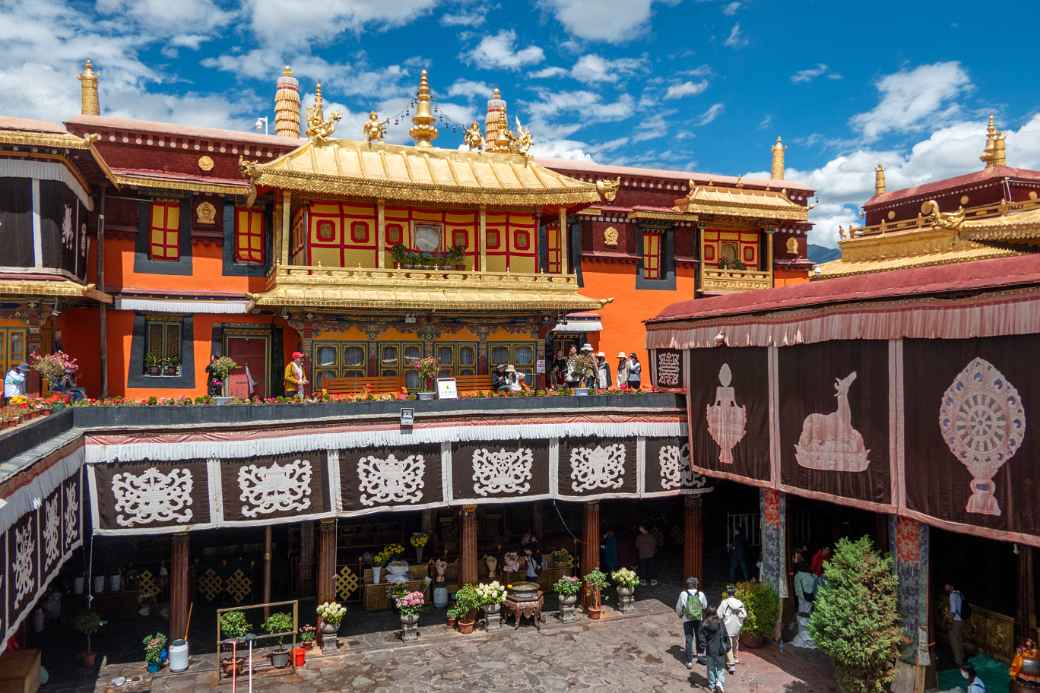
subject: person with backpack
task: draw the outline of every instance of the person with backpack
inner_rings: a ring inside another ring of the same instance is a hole
[[[808,624],[816,594],[817,581],[810,571],[808,567],[803,560],[796,568],[794,579],[795,594],[797,599],[797,617],[798,631],[792,642],[793,646],[811,649],[815,649],[815,644],[808,630]]]
[[[717,610],[717,614],[722,621],[730,641],[730,646],[726,654],[727,666],[730,674],[735,674],[735,665],[739,663],[737,656],[739,636],[744,622],[747,617],[747,611],[743,602],[736,597],[736,587],[731,584],[726,586],[726,597],[721,603]]]
[[[708,690],[717,693],[724,693],[726,673],[725,660],[730,647],[730,642],[723,624],[716,613],[710,613],[703,622],[700,631],[700,636],[704,644],[707,660],[707,670]]]
[[[960,667],[965,664],[963,640],[963,627],[970,614],[970,608],[960,591],[951,584],[946,584],[944,588],[949,600],[949,612],[950,618],[948,636],[956,665]]]
[[[704,650],[703,642],[698,639],[704,613],[707,609],[708,602],[706,596],[699,589],[699,578],[690,576],[686,581],[686,588],[679,596],[675,608],[676,614],[681,617],[685,639],[685,651],[686,665],[689,670],[693,668],[695,656]]]
[[[978,675],[973,665],[968,662],[959,668],[962,676],[968,682],[966,693],[987,693],[986,685]]]

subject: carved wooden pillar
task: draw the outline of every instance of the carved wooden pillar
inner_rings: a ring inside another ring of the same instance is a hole
[[[560,239],[560,245],[561,261],[560,265],[561,269],[560,273],[565,275],[570,273],[568,250],[568,243],[567,210],[563,206],[559,211]]]
[[[271,599],[272,539],[272,526],[267,526],[264,530],[263,578],[262,593],[262,602],[269,603]],[[269,608],[265,608],[264,612],[265,620],[270,614]]]
[[[170,580],[170,615],[169,619],[170,631],[169,636],[171,641],[179,638],[183,638],[187,624],[190,600],[189,569],[189,536],[187,532],[174,534],[171,539]]]
[[[316,578],[316,596],[319,603],[333,600],[335,596],[336,550],[336,520],[332,518],[320,520],[319,531],[318,562]]]
[[[1019,643],[1026,637],[1035,638],[1036,610],[1035,588],[1033,558],[1033,548],[1029,546],[1018,545],[1018,601],[1016,617],[1016,633]]]
[[[476,505],[466,505],[461,512],[460,547],[459,584],[476,584],[478,580],[477,535]]]
[[[700,496],[686,496],[684,504],[684,524],[683,565],[683,578],[692,577],[703,578],[702,572],[703,562],[703,539],[702,504]]]
[[[581,570],[582,575],[586,575],[592,570],[600,566],[600,509],[598,501],[594,501],[584,504],[584,540]]]

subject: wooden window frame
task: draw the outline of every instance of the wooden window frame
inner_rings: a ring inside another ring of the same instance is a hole
[[[663,255],[662,250],[664,233],[657,231],[643,231],[643,278],[647,280],[660,280],[662,277],[662,261]]]
[[[264,210],[238,206],[235,210],[234,255],[235,262],[240,264],[263,265],[266,259]],[[251,241],[254,239],[258,241],[259,249],[253,249]],[[243,216],[247,221],[246,229],[242,229],[242,223]],[[243,238],[246,242],[245,254],[243,256],[242,243]],[[253,229],[256,222],[257,228]]]
[[[487,347],[488,369],[493,374],[498,363],[493,358],[494,348],[504,348],[508,350],[509,358],[506,363],[513,364],[515,368],[525,374],[525,383],[532,389],[536,387],[538,351],[538,341],[525,342],[521,341],[513,341],[509,342],[488,342]],[[517,350],[523,348],[530,348],[535,356],[530,366],[521,366],[516,363],[515,355]]]
[[[147,317],[145,321],[144,358],[143,372],[147,373],[147,360],[149,355],[157,354],[163,363],[174,354],[167,352],[170,344],[169,331],[175,330],[176,355],[178,363],[178,373],[166,375],[164,365],[162,375],[150,377],[179,377],[181,372],[184,368],[182,344],[183,334],[181,320],[155,317]],[[154,327],[161,327],[162,336],[158,350],[153,348],[152,332]]]
[[[183,210],[180,201],[174,200],[154,200],[149,207],[148,256],[150,261],[177,262],[181,259],[180,246],[181,221],[180,216]],[[163,208],[163,219],[161,227],[155,225],[155,212],[157,207]],[[170,209],[177,209],[177,223],[171,228],[169,220]],[[153,238],[156,232],[162,233],[162,242],[157,244]],[[162,255],[157,254],[157,249],[162,249]],[[172,245],[170,241],[171,233],[173,238]],[[171,249],[174,254],[170,255]]]
[[[433,354],[440,360],[440,350],[446,348],[451,350],[451,358],[447,364],[441,360],[441,375],[449,377],[463,375],[477,375],[479,368],[479,342],[461,341],[434,342]],[[460,352],[466,348],[473,350],[474,360],[472,365],[462,366]]]
[[[311,366],[314,384],[317,389],[322,376],[335,378],[350,377],[367,377],[369,355],[367,342],[348,340],[328,340],[324,341],[315,341],[312,347],[311,358]],[[322,365],[318,359],[319,349],[331,347],[335,349],[335,358],[333,365]],[[345,363],[346,350],[359,347],[362,351],[362,360],[360,366]]]

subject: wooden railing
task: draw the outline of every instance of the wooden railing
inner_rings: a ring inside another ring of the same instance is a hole
[[[492,272],[446,269],[391,269],[335,267],[292,265],[278,265],[274,274],[278,281],[289,283],[334,284],[381,284],[405,282],[411,284],[448,284],[478,288],[577,288],[575,276],[570,274]]]
[[[931,217],[919,212],[915,218],[898,221],[890,222],[884,220],[879,224],[860,227],[848,227],[849,236],[844,240],[875,236],[920,228],[927,224]],[[1029,200],[1011,203],[1006,201],[966,208],[965,220],[978,219],[1003,215],[1011,211],[1022,211],[1040,207],[1040,200]]]
[[[704,266],[701,270],[701,290],[707,292],[728,292],[770,288],[772,283],[771,274],[767,271],[724,269]]]

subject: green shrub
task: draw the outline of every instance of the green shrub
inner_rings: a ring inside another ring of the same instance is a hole
[[[219,628],[221,639],[239,639],[243,637],[250,631],[251,625],[242,611],[231,611],[221,614],[219,621]]]
[[[475,585],[467,584],[459,588],[455,595],[456,608],[458,612],[460,620],[466,620],[472,617],[475,612],[482,606],[483,602],[481,597],[477,590]]]
[[[842,693],[886,693],[893,682],[902,633],[897,606],[897,580],[890,556],[883,556],[875,550],[870,539],[865,537],[855,541],[839,539],[834,555],[824,566],[824,580],[818,589],[809,623],[809,632],[819,648],[831,657],[835,666],[835,678]]]
[[[770,585],[755,581],[737,583],[735,596],[745,605],[747,613],[741,632],[746,634],[768,638],[773,638],[777,620],[779,615],[779,598],[776,592]]]
[[[291,614],[284,612],[276,612],[270,614],[261,626],[267,634],[284,636],[293,632],[293,618]],[[279,646],[283,646],[284,637],[279,637],[278,642]]]

